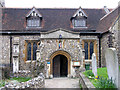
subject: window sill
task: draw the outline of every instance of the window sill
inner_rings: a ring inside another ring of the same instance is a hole
[[[92,59],[85,59],[85,62],[92,62]]]
[[[73,29],[78,29],[85,28],[85,29],[89,27],[73,27]]]
[[[26,27],[26,29],[41,29],[43,27]]]
[[[32,62],[32,63],[36,62],[36,60],[30,61],[32,60],[27,60],[26,63],[28,63]]]

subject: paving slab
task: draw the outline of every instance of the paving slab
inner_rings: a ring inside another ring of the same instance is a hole
[[[51,79],[45,79],[45,88],[80,88],[79,85],[79,78],[71,79],[73,78],[55,78]]]

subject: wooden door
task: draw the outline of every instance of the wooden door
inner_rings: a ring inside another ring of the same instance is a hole
[[[55,58],[53,60],[53,77],[60,77],[60,55],[59,55],[55,56]]]

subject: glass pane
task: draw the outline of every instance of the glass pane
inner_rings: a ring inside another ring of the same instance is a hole
[[[40,25],[40,20],[37,20],[36,23],[38,25],[35,25],[39,27]]]
[[[33,60],[36,60],[36,55],[37,45],[34,41],[33,48]]]
[[[75,20],[75,27],[81,27],[85,26],[85,20]]]
[[[27,20],[27,26],[31,26],[31,20]]]
[[[27,60],[31,60],[31,43],[28,43],[27,48]]]
[[[85,59],[88,59],[88,43],[86,41],[84,44],[85,55]]]
[[[92,41],[90,44],[90,59],[92,59],[92,55],[94,52],[94,45]]]
[[[39,27],[40,25],[40,19],[38,18],[31,18],[27,20],[27,26],[30,27]]]

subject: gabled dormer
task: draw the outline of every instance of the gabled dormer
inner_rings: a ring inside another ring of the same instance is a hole
[[[39,12],[34,6],[28,13],[26,16],[26,27],[29,28],[40,28],[42,24],[42,16]]]
[[[73,28],[87,28],[87,17],[88,17],[83,9],[80,7],[71,18],[71,20]]]

